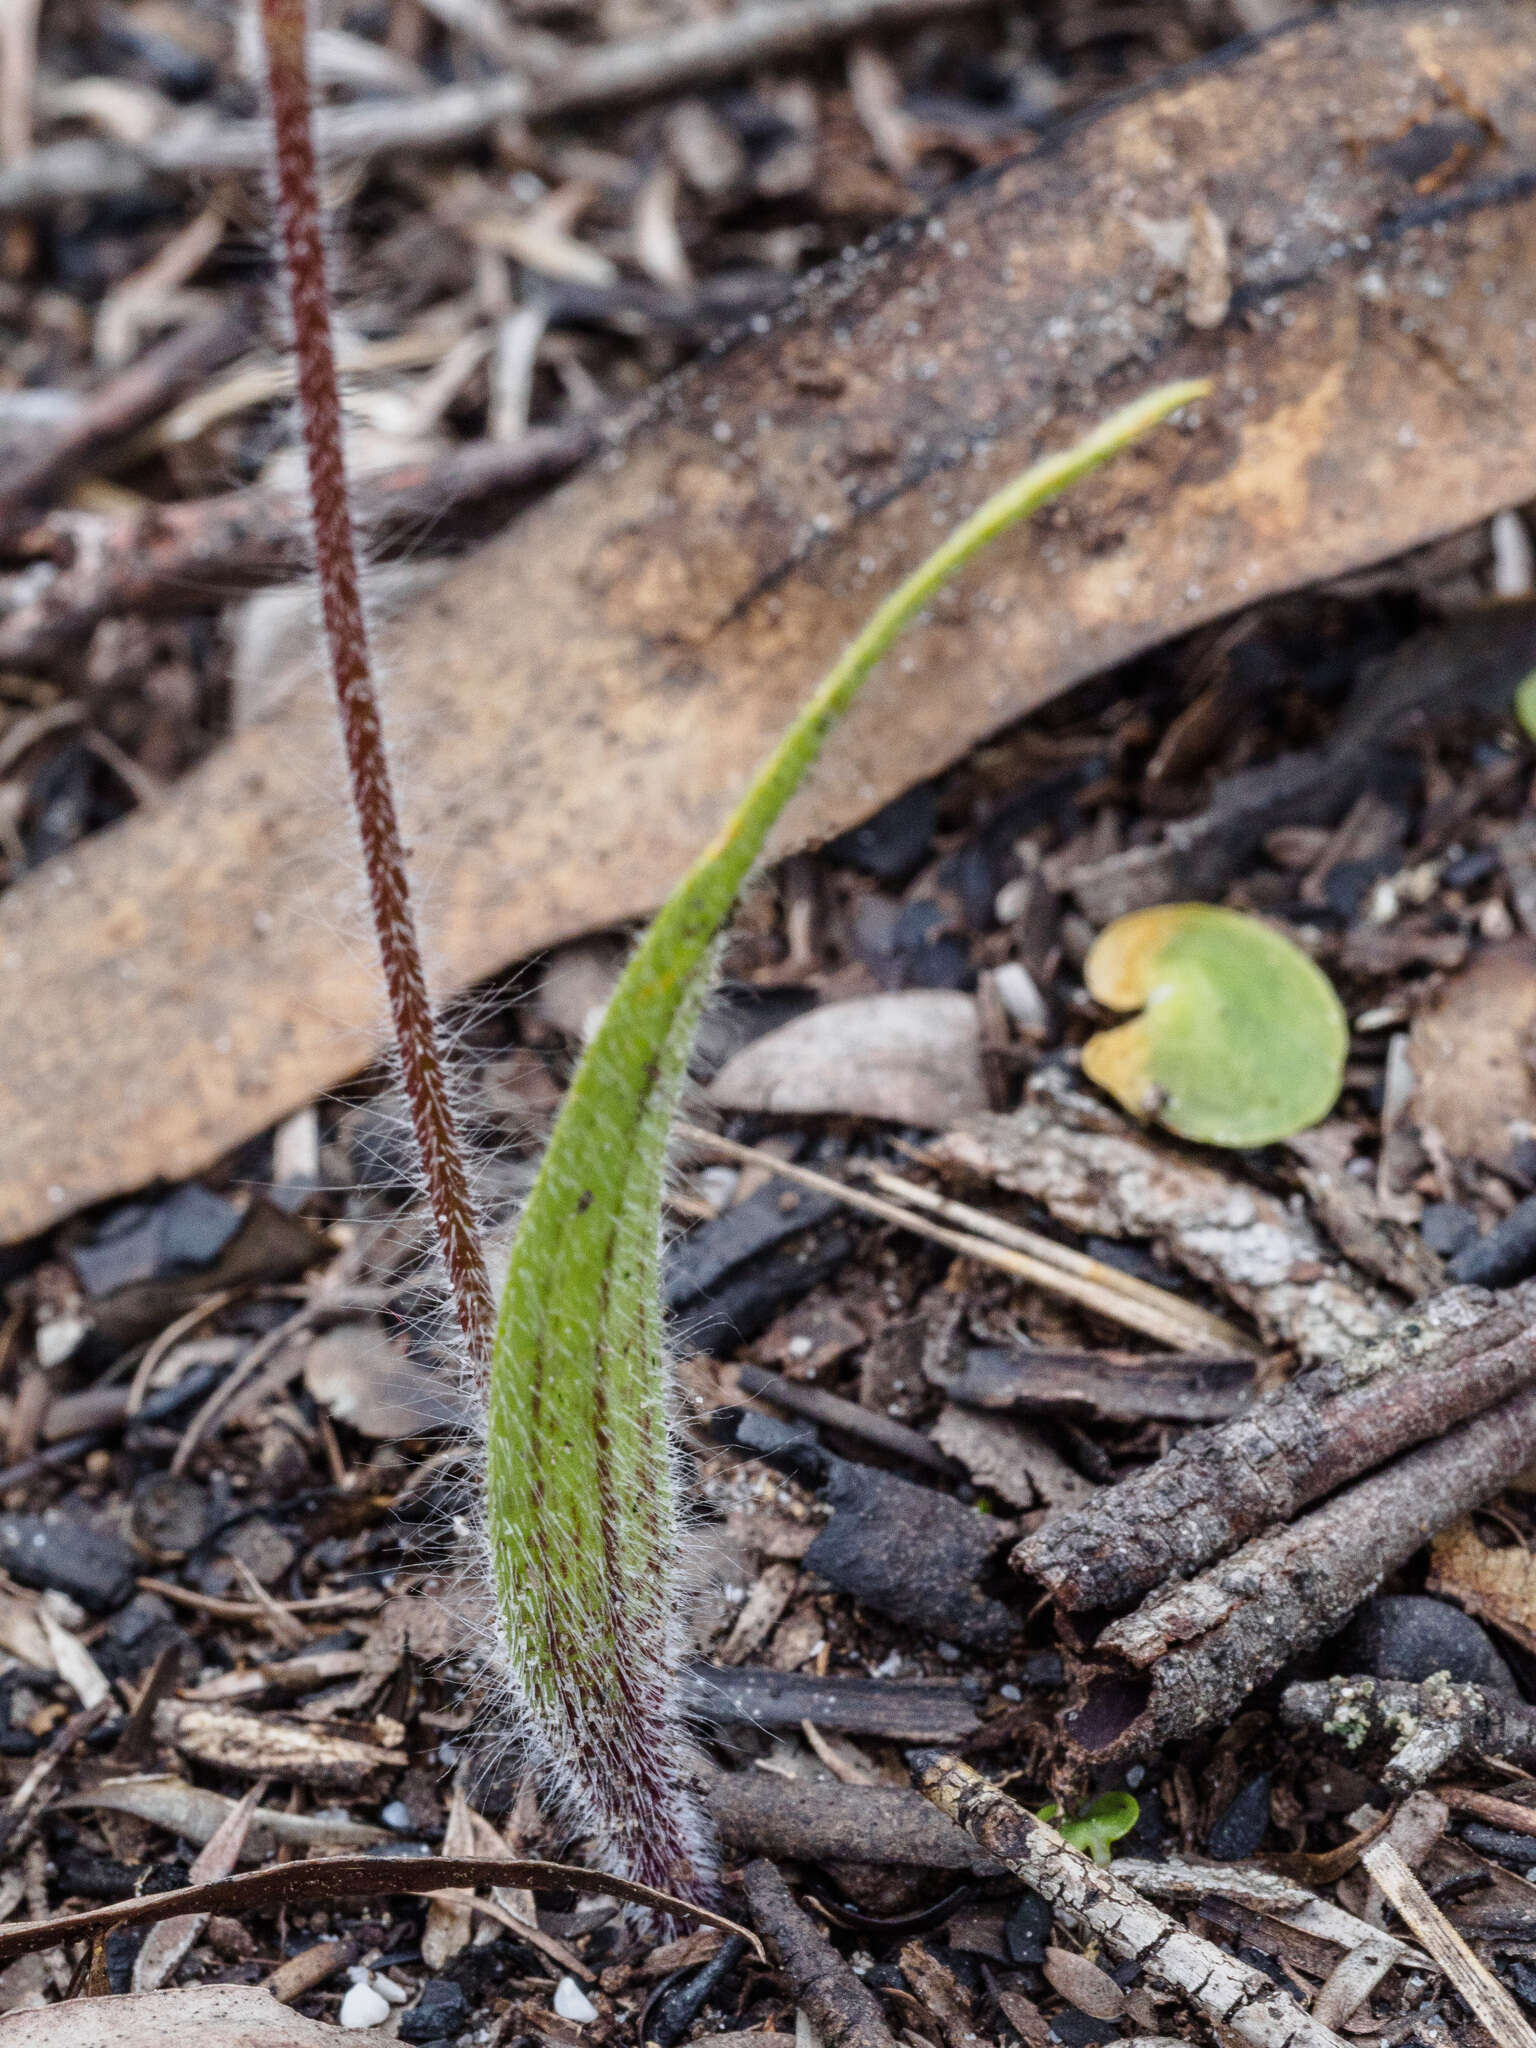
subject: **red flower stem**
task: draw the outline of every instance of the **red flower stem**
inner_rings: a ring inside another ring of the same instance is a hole
[[[343,450],[341,411],[330,320],[328,282],[311,117],[306,0],[261,0],[274,145],[278,204],[294,342],[302,432],[312,505],[314,558],[355,812],[406,1096],[457,1314],[476,1376],[484,1381],[494,1325],[494,1304],[412,912],[404,850],[391,785],[363,606]]]

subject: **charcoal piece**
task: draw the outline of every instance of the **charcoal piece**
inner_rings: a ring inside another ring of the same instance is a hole
[[[1360,1673],[1377,1679],[1422,1681],[1441,1671],[1449,1672],[1452,1682],[1475,1685],[1507,1699],[1521,1696],[1509,1666],[1481,1625],[1455,1605],[1426,1595],[1396,1595],[1377,1597],[1364,1605],[1343,1638],[1336,1668],[1341,1673]]]
[[[92,1652],[108,1678],[133,1677],[150,1667],[165,1648],[173,1644],[190,1650],[193,1640],[175,1619],[167,1602],[159,1595],[141,1591],[115,1614]]]
[[[1206,1843],[1206,1854],[1218,1861],[1243,1861],[1257,1854],[1270,1825],[1270,1779],[1268,1773],[1261,1773],[1246,1783],[1212,1824]]]
[[[56,1852],[60,1885],[65,1894],[101,1901],[114,1901],[133,1896],[145,1872],[143,1867],[97,1853],[76,1843]]]
[[[732,1443],[741,1449],[796,1474],[807,1473],[811,1484],[821,1485],[829,1466],[830,1455],[821,1448],[815,1425],[805,1420],[786,1421],[756,1410],[732,1408],[714,1411],[712,1432],[717,1440]]]
[[[23,1586],[62,1591],[93,1613],[107,1613],[123,1604],[133,1591],[137,1562],[131,1549],[118,1538],[56,1511],[41,1515],[0,1515],[0,1567]]]
[[[660,1993],[645,2016],[644,2040],[657,2043],[659,2048],[674,2048],[712,1997],[731,1979],[748,1947],[745,1937],[734,1935],[727,1938],[715,1955],[700,1967],[683,1975],[680,1980]]]
[[[1477,1216],[1468,1206],[1452,1202],[1436,1202],[1425,1206],[1420,1223],[1420,1232],[1426,1246],[1442,1258],[1452,1259],[1478,1236]]]
[[[968,930],[979,933],[990,930],[995,922],[994,904],[999,880],[998,866],[985,840],[969,840],[939,865],[935,875],[935,885],[957,899]]]
[[[1455,1283],[1495,1287],[1506,1286],[1536,1273],[1536,1195],[1523,1200],[1486,1235],[1464,1246],[1449,1263],[1448,1274]]]
[[[1524,1871],[1536,1864],[1536,1837],[1511,1830],[1502,1829],[1475,1821],[1468,1821],[1460,1830],[1461,1838],[1474,1850],[1497,1861]]]
[[[28,796],[29,827],[24,831],[25,867],[32,870],[79,841],[92,823],[92,789],[96,768],[95,756],[80,742],[70,742],[48,757],[34,775]]]
[[[400,2016],[397,2032],[398,2039],[409,2044],[426,2044],[457,2035],[468,2023],[469,2007],[463,1987],[450,1978],[438,1977],[427,1980],[415,2006]]]
[[[1461,855],[1448,863],[1442,871],[1441,879],[1444,887],[1460,890],[1470,889],[1490,877],[1499,866],[1498,855],[1491,848],[1480,848]]]
[[[896,1741],[952,1745],[969,1737],[981,1724],[964,1681],[936,1679],[906,1682],[777,1671],[756,1667],[724,1667],[700,1664],[692,1667],[687,1676],[686,1703],[705,1723],[742,1722],[753,1726],[797,1728],[807,1718],[823,1729]]]
[[[1005,1922],[1003,1937],[1009,1955],[1016,1964],[1037,1966],[1043,1963],[1053,1923],[1053,1910],[1042,1895],[1027,1889]]]
[[[1098,2048],[1098,2044],[1114,2041],[1119,2037],[1119,2029],[1111,2022],[1095,2020],[1075,2008],[1068,2007],[1051,2020],[1050,2039],[1061,2044],[1063,2048]]]
[[[1397,870],[1401,863],[1399,853],[1391,852],[1367,858],[1343,860],[1334,865],[1322,879],[1325,902],[1345,921],[1353,921],[1363,907],[1374,884]]]
[[[1164,1840],[1168,1830],[1162,1799],[1157,1787],[1144,1784],[1135,1793],[1138,1805],[1138,1816],[1135,1825],[1121,1843],[1119,1853],[1160,1859]]]
[[[108,1216],[91,1243],[77,1247],[68,1256],[76,1274],[89,1296],[99,1299],[135,1282],[174,1277],[210,1264],[239,1230],[243,1215],[232,1204],[198,1184],[190,1182],[158,1202],[126,1204]]]
[[[107,1934],[104,1945],[106,1972],[110,1993],[116,1997],[131,1993],[134,1966],[149,1929],[142,1927],[116,1928]]]
[[[1020,1680],[1023,1685],[1045,1688],[1058,1688],[1066,1685],[1066,1673],[1064,1659],[1058,1650],[1046,1650],[1032,1653],[1024,1659],[1020,1669]]]
[[[898,951],[903,986],[911,988],[965,991],[975,988],[976,972],[965,940],[950,934],[940,934],[932,939]]]
[[[925,858],[937,824],[937,798],[932,784],[919,784],[892,801],[865,822],[829,841],[823,850],[825,857],[836,863],[851,866],[883,882],[899,887],[913,877]]]
[[[981,1589],[1003,1534],[997,1521],[941,1494],[874,1468],[838,1461],[831,1470],[825,1493],[835,1513],[806,1552],[805,1567],[890,1618],[938,1637],[980,1649],[1004,1650],[1012,1646],[1018,1629],[1013,1610]]]
[[[854,1242],[846,1232],[832,1232],[796,1252],[753,1262],[704,1299],[691,1303],[679,1318],[679,1334],[694,1346],[721,1354],[749,1342],[766,1329],[780,1311],[838,1270],[850,1255]]]
[[[689,1233],[670,1248],[665,1267],[664,1292],[669,1309],[682,1310],[711,1293],[734,1268],[782,1243],[786,1238],[822,1222],[842,1209],[836,1199],[773,1180],[746,1200]]]
[[[1497,1957],[1498,1973],[1520,2002],[1530,2010],[1536,2013],[1536,1964],[1522,1957]]]

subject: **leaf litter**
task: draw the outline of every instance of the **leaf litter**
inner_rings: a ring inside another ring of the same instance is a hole
[[[1296,1360],[1328,1368],[1439,1286],[1436,1261],[1511,1242],[1500,1285],[1536,1270],[1509,1227],[1536,1188],[1527,1086],[1528,751],[1498,690],[1468,684],[1467,639],[1525,658],[1507,545],[1481,527],[1365,580],[1269,601],[1114,671],[974,752],[840,841],[771,873],[731,933],[714,1099],[737,1155],[684,1143],[675,1191],[684,1344],[683,1384],[700,1527],[694,1681],[709,1716],[713,1806],[732,1857],[779,1856],[872,1997],[871,2025],[910,2042],[1201,2036],[1191,2009],[1061,1921],[1031,1946],[1031,1900],[905,1789],[904,1746],[954,1743],[1036,1803],[1133,1797],[1138,1819],[1111,1866],[1329,2027],[1474,2040],[1416,1943],[1433,1941],[1492,2012],[1442,1921],[1518,2003],[1536,1994],[1522,1866],[1473,1836],[1478,1800],[1531,1812],[1499,1759],[1513,1711],[1464,1717],[1428,1836],[1402,1847],[1430,1912],[1389,1859],[1355,1851],[1396,1786],[1338,1699],[1326,1737],[1258,1702],[1091,1783],[1059,1717],[1092,1645],[1006,1569],[1005,1550],[1276,1387]],[[210,1913],[180,1959],[174,1902],[154,1934],[63,1942],[5,1965],[0,1993],[17,2040],[110,2038],[327,2039],[360,1986],[403,2039],[616,2040],[637,2022],[653,1968],[696,1984],[714,1951],[635,1954],[614,1917],[575,1895],[452,1886],[316,1905],[302,1895],[314,1855],[568,1849],[515,1764],[487,1745],[447,1537],[461,1479],[409,1187],[367,1085],[317,1107],[311,1161],[292,1176],[267,1141],[128,1211],[68,1220],[8,1271],[6,1569],[0,1617],[5,1928],[186,1885],[201,1848],[280,1872],[266,1908]],[[1080,1085],[1077,1059],[1097,1024],[1081,967],[1115,890],[1194,847],[1204,895],[1272,923],[1331,976],[1352,1021],[1341,1100],[1317,1145],[1220,1157],[1143,1133]],[[682,185],[644,165],[642,130],[613,119],[604,144],[630,163],[636,263],[682,289],[673,229],[682,208],[695,276],[767,256],[778,206],[836,238],[835,179],[901,207],[908,151],[932,178],[1011,144],[960,81],[982,42],[951,26],[947,56],[858,51],[848,81],[696,102],[667,114]],[[217,738],[218,660],[184,621],[128,612],[91,641],[88,715],[17,725],[62,703],[53,675],[15,677],[13,870],[58,858]],[[586,1018],[494,988],[476,1016],[467,1081],[511,1203]],[[1485,1622],[1526,1691],[1531,1497],[1518,1485],[1391,1571],[1367,1611],[1427,1589]],[[612,306],[562,304],[540,330],[531,397],[541,419],[585,378],[624,388],[684,345],[630,281]],[[126,474],[172,496],[261,468],[260,414],[232,383],[190,440],[164,433]],[[1131,28],[1061,10],[1068,101],[1192,48],[1208,31],[1168,9]],[[682,2035],[792,2030],[800,1988],[743,1957],[704,1988]],[[588,164],[601,197],[518,225],[520,277],[616,234],[611,167]],[[444,331],[412,339],[461,432],[515,408]],[[845,1018],[950,1019],[923,1050],[938,1097],[865,1057]],[[1213,200],[1181,237],[1182,292],[1215,320],[1234,230]],[[1161,1341],[1050,1283],[1079,1259],[1134,1283],[1169,1320]],[[382,295],[409,274],[388,242],[461,203],[434,187],[389,190],[370,253]],[[169,49],[136,27],[133,62],[181,93],[226,62],[172,14]],[[24,342],[64,397],[81,375],[96,277],[79,334],[28,324]],[[1435,1671],[1392,1667],[1398,1746],[1435,1729]],[[894,1202],[907,1222],[840,1204],[774,1172],[773,1161]],[[980,1255],[1012,1230],[1058,1248],[1026,1276]],[[1304,1678],[1372,1680],[1373,1650],[1319,1650]],[[183,1522],[138,1491],[185,1448]],[[190,1428],[202,1402],[263,1345],[247,1394]],[[1242,1340],[1228,1359],[1171,1340],[1202,1317]],[[469,332],[504,341],[517,314],[488,285]],[[261,1987],[319,1949],[295,2013]],[[1258,1866],[1283,1853],[1312,1860],[1324,1899]],[[352,1308],[284,1333],[299,1305],[353,1289]],[[1240,1816],[1254,1846],[1221,1862]],[[1416,1917],[1384,1935],[1382,1899]],[[939,1452],[917,1459],[885,1421]]]

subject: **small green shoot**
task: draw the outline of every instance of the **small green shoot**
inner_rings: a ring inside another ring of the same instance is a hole
[[[1133,912],[1107,925],[1090,949],[1083,967],[1089,994],[1111,1009],[1140,1011],[1132,1021],[1094,1036],[1082,1049],[1083,1072],[1138,1118],[1155,1118],[1180,1136],[1219,1146],[1243,1148],[1265,1145],[1306,1129],[1326,1116],[1339,1095],[1348,1040],[1348,1021],[1329,979],[1288,938],[1251,916],[1217,906],[1188,902]]]
[[[1536,741],[1536,670],[1532,670],[1517,687],[1513,701],[1513,711],[1517,723],[1527,738]]]
[[[609,1869],[687,1896],[709,1889],[712,1863],[675,1703],[677,1528],[659,1282],[660,1228],[669,1134],[722,929],[774,823],[875,665],[948,580],[985,546],[1207,389],[1192,381],[1162,388],[1116,413],[1065,453],[1047,457],[986,501],[876,610],[786,733],[715,842],[683,879],[642,938],[572,1079],[514,1241],[492,1347],[486,1473],[486,1543],[510,1679],[532,1746],[567,1792],[573,1819],[598,1834]]]
[[[1110,1791],[1101,1794],[1075,1818],[1062,1820],[1060,1806],[1054,1803],[1038,1809],[1036,1817],[1054,1828],[1068,1846],[1091,1858],[1097,1865],[1106,1866],[1111,1862],[1111,1845],[1127,1834],[1136,1826],[1140,1813],[1138,1801],[1127,1791]]]

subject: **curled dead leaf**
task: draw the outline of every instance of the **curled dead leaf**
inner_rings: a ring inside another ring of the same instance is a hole
[[[863,1115],[933,1130],[987,1108],[976,1006],[971,996],[948,991],[911,990],[824,1004],[752,1042],[728,1060],[710,1086],[710,1098],[721,1108],[774,1113]]]

